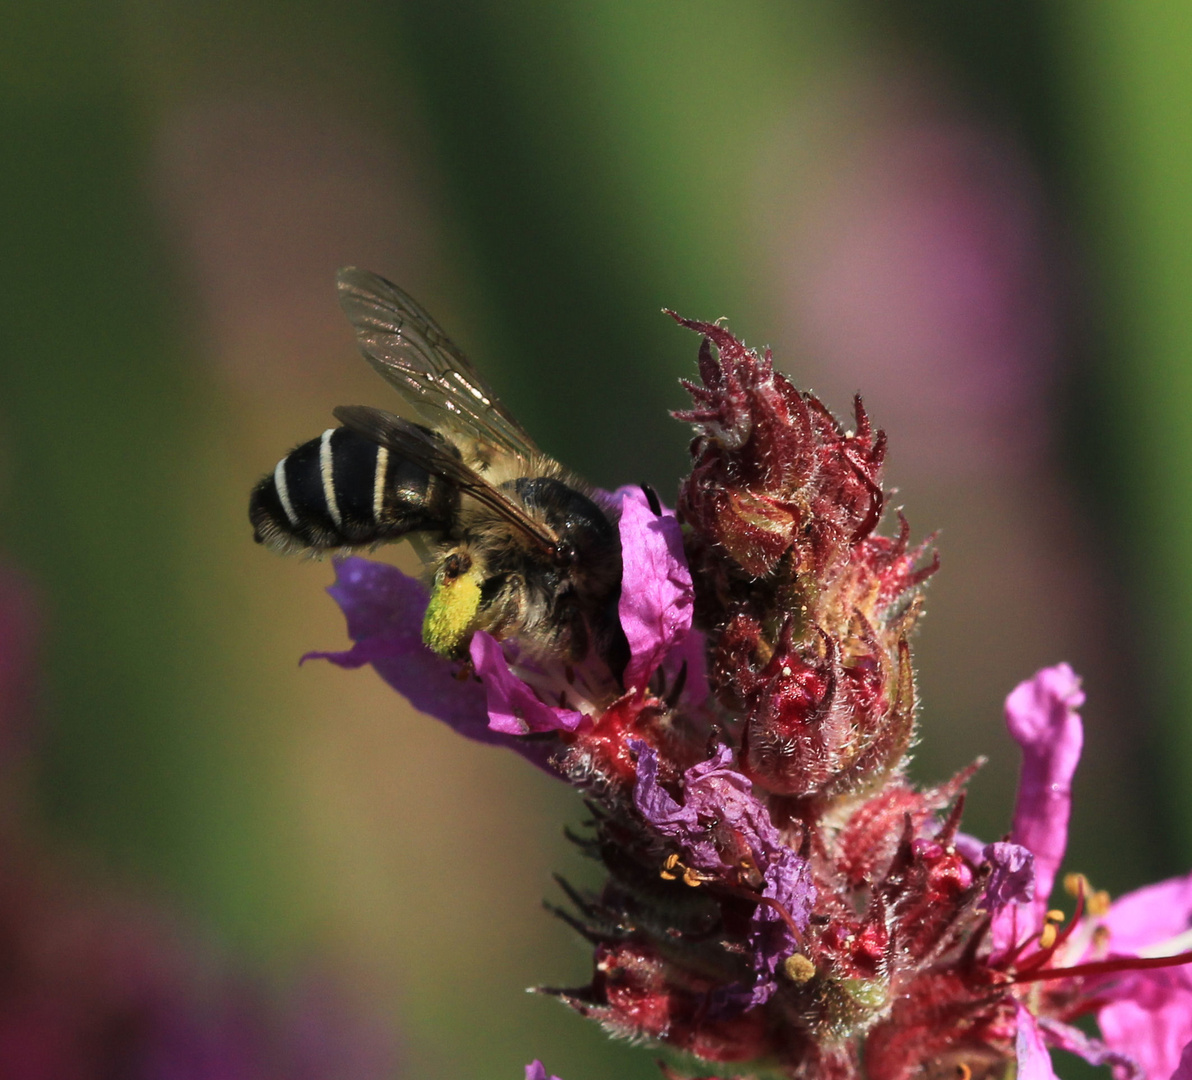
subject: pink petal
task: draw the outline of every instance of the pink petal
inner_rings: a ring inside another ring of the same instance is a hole
[[[1190,1042],[1184,1049],[1179,1064],[1172,1077],[1171,1080],[1192,1080],[1192,1042]]]
[[[1044,1042],[1042,1033],[1034,1017],[1028,1009],[1020,1003],[1017,1003],[1017,1032],[1015,1046],[1017,1061],[1017,1069],[1016,1080],[1056,1080],[1048,1051]]]
[[[536,1060],[525,1067],[525,1080],[548,1080],[546,1070],[540,1060]],[[551,1076],[549,1080],[559,1080],[559,1078]]]
[[[1102,1009],[1097,1018],[1105,1043],[1113,1049],[1130,1055],[1142,1066],[1149,1080],[1169,1080],[1181,1064],[1181,1057],[1192,1038],[1192,975],[1184,968],[1167,968],[1134,973],[1114,986],[1112,992],[1117,999]]]
[[[429,595],[425,585],[390,565],[353,556],[336,563],[336,582],[327,590],[345,613],[353,648],[340,652],[311,652],[301,659],[325,659],[349,669],[370,664],[387,683],[405,697],[416,709],[446,722],[460,734],[489,742],[496,741],[488,731],[483,689],[473,680],[460,681],[456,666],[436,654],[421,641],[421,626]]]
[[[691,577],[683,551],[681,530],[672,512],[665,510],[661,516],[654,515],[642,490],[632,488],[625,491],[621,505],[620,530],[623,566],[619,616],[630,647],[631,657],[625,673],[625,685],[630,688],[642,688],[670,651],[686,637],[691,627],[694,596]]]
[[[1019,685],[1007,698],[1005,709],[1008,730],[1023,750],[1023,762],[1010,840],[1029,849],[1035,855],[1035,898],[1032,903],[1009,905],[994,919],[993,932],[995,947],[1006,947],[1041,928],[1055,876],[1065,853],[1071,802],[1071,781],[1080,757],[1084,737],[1077,709],[1084,701],[1078,678],[1067,663],[1041,670],[1034,678]]]
[[[476,671],[484,683],[490,730],[511,735],[524,735],[529,733],[563,730],[573,731],[584,719],[583,714],[575,711],[551,707],[542,702],[528,685],[511,672],[500,644],[488,633],[481,631],[473,634],[470,653]]]
[[[553,775],[557,775],[549,761],[555,748],[545,743],[511,737],[491,725],[485,690],[476,679],[459,679],[459,666],[439,657],[421,641],[421,628],[429,592],[422,583],[390,565],[353,556],[336,563],[337,582],[327,590],[347,616],[348,632],[354,643],[350,650],[338,652],[311,652],[301,659],[325,659],[347,669],[371,665],[386,683],[403,695],[415,708],[447,723],[458,733],[476,741],[509,747]]]
[[[1115,953],[1136,953],[1145,948],[1159,944],[1192,928],[1192,873],[1184,877],[1174,878],[1136,890],[1119,898],[1100,921],[1111,932],[1110,949]]]

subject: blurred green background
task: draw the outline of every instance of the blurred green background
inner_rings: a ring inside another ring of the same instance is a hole
[[[387,403],[388,391],[358,360],[331,285],[337,266],[357,263],[396,279],[421,298],[481,366],[545,448],[602,486],[643,479],[674,493],[688,436],[666,413],[681,406],[697,343],[658,312],[665,305],[702,319],[721,317],[842,414],[858,389],[891,439],[889,475],[918,537],[939,527],[943,561],[917,645],[924,732],[915,774],[936,780],[987,753],[966,823],[991,838],[1007,828],[1018,759],[999,716],[1003,695],[1039,667],[1067,658],[1086,678],[1087,754],[1078,781],[1070,864],[1115,893],[1192,865],[1192,573],[1188,539],[1192,509],[1192,8],[1143,0],[773,3],[285,3],[10,2],[0,40],[0,497],[3,556],[37,584],[45,611],[39,805],[54,839],[174,906],[280,983],[313,960],[357,974],[401,1031],[408,1078],[513,1077],[534,1056],[567,1080],[656,1075],[651,1053],[614,1045],[526,985],[584,983],[586,951],[539,907],[554,868],[584,878],[559,829],[583,810],[569,793],[507,754],[468,745],[409,709],[370,674],[295,664],[301,652],[343,643],[326,564],[280,560],[254,547],[244,515],[248,488],[290,446],[322,431],[337,403]]]

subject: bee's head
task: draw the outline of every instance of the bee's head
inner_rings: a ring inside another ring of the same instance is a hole
[[[435,575],[430,601],[423,621],[422,636],[424,643],[435,652],[445,657],[455,659],[461,656],[475,627],[481,604],[484,575],[473,556],[464,548],[449,553],[440,563]]]

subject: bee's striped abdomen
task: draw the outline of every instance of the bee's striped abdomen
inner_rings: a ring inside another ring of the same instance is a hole
[[[334,428],[294,449],[255,487],[250,503],[250,517],[257,541],[282,550],[305,548],[319,550],[370,545],[400,538],[410,532],[442,530],[449,527],[457,494],[441,479],[348,428]]]

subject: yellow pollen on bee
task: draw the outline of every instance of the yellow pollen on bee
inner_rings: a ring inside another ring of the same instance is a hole
[[[1045,950],[1051,948],[1055,943],[1058,933],[1057,927],[1054,923],[1048,922],[1039,935],[1039,947]]]
[[[815,965],[808,957],[800,953],[793,953],[783,961],[783,971],[790,980],[799,985],[807,983],[816,973]]]

